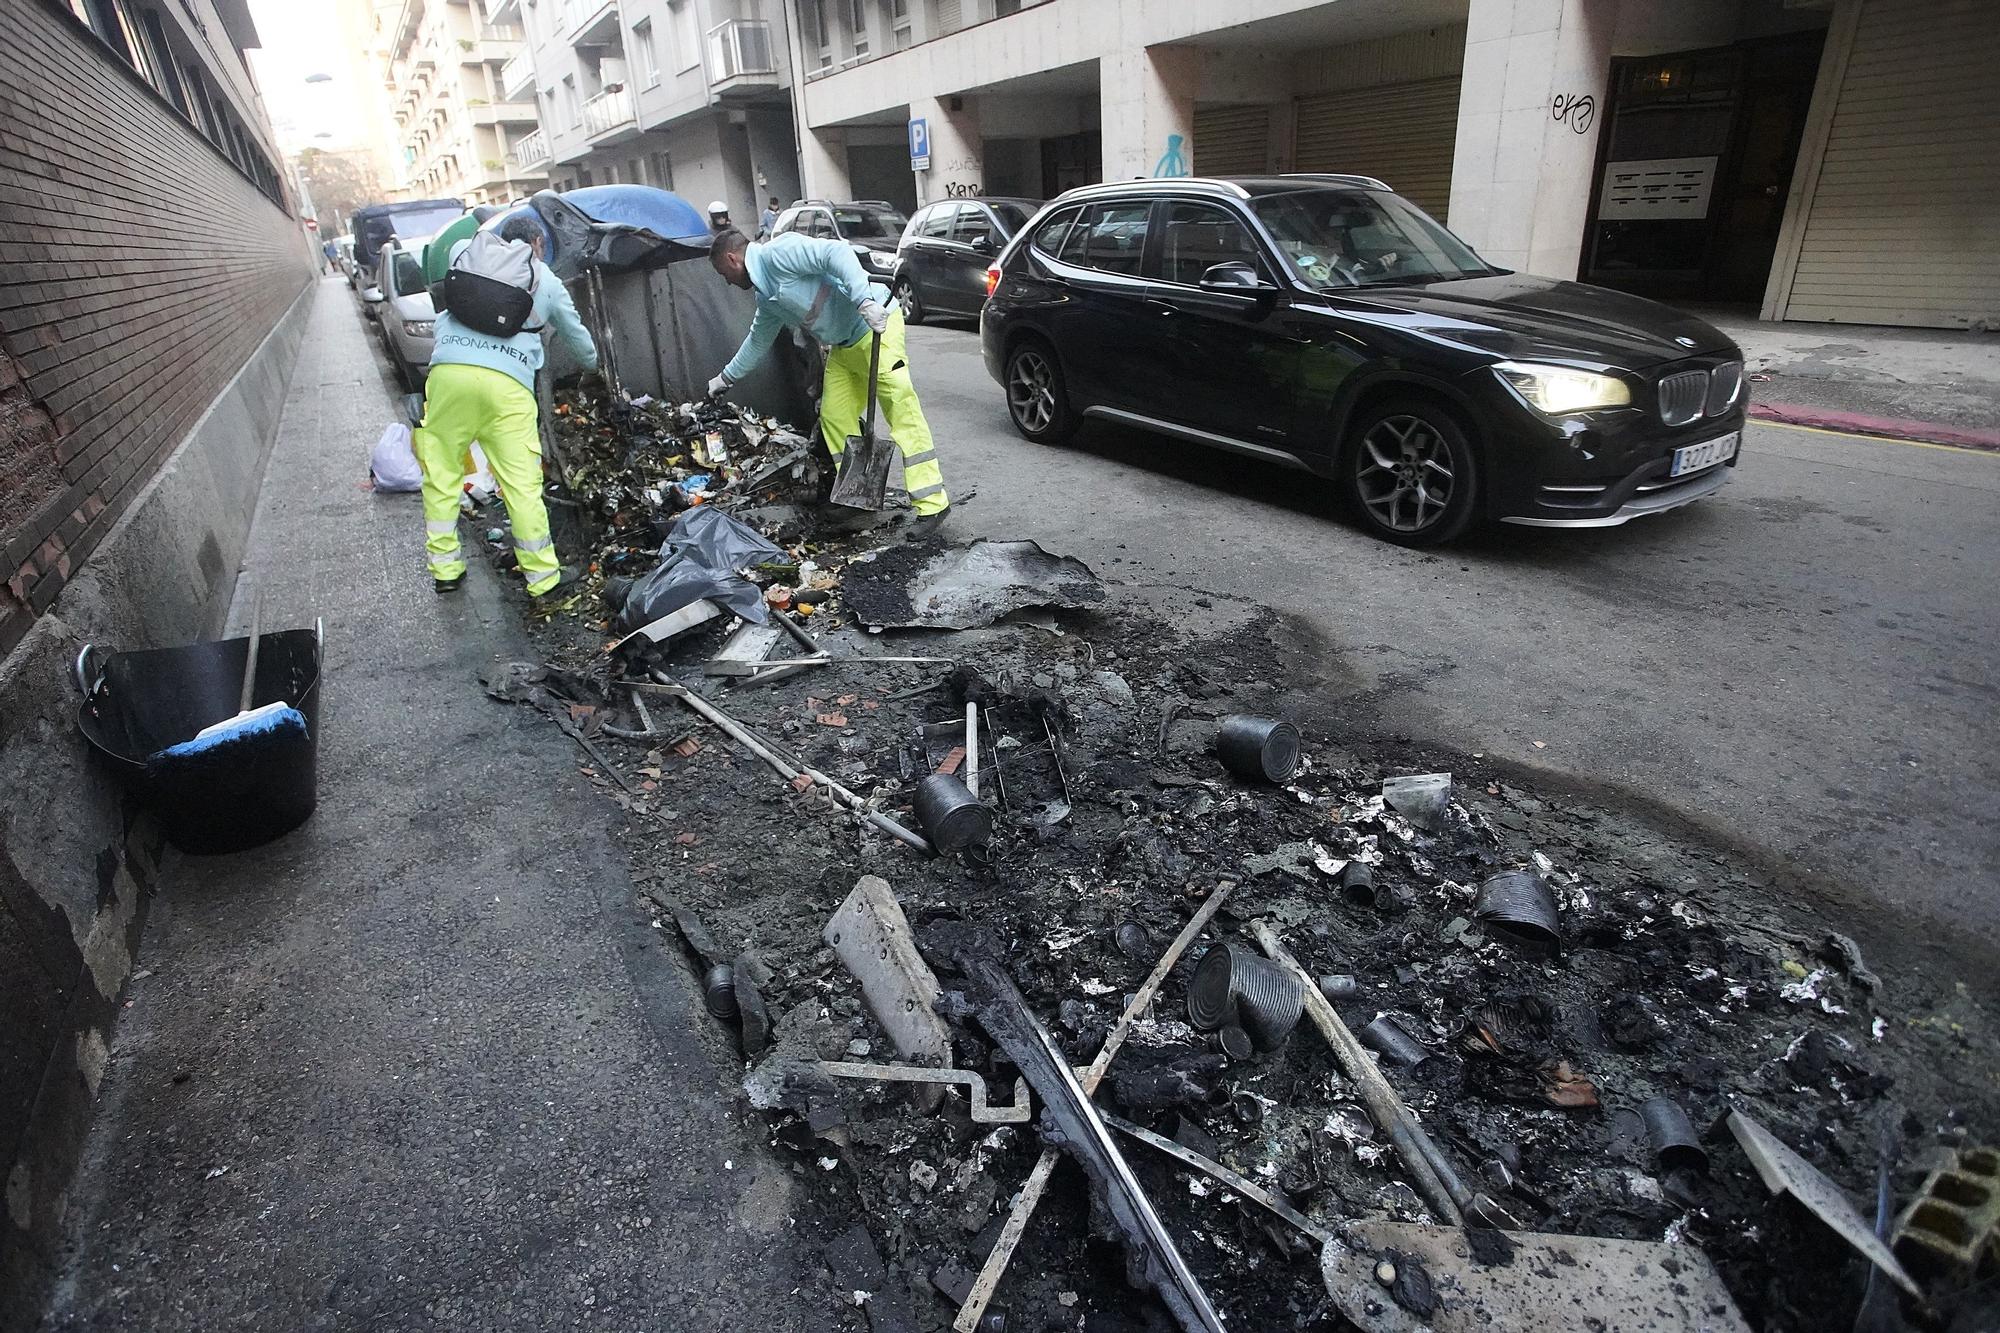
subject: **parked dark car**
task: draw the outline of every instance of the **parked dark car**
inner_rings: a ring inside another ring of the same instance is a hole
[[[1451,540],[1480,518],[1552,527],[1612,526],[1698,500],[1723,486],[1736,462],[1745,408],[1740,350],[1717,329],[1680,311],[1620,292],[1498,269],[1380,181],[1351,175],[1152,180],[1083,187],[1053,201],[990,267],[980,329],[988,371],[1003,385],[1015,428],[1030,440],[1060,442],[1086,417],[1105,418],[1300,468],[1335,480],[1372,533],[1413,547]]]
[[[820,200],[806,200],[781,213],[773,229],[773,236],[795,231],[812,236],[845,240],[852,244],[866,274],[886,284],[893,280],[896,264],[896,248],[907,222],[906,216],[887,201],[871,200],[837,203]]]
[[[939,201],[918,209],[901,235],[893,290],[908,323],[920,323],[927,313],[975,316],[986,300],[985,273],[995,256],[1043,205],[1043,201],[1020,198],[985,197]]]
[[[447,198],[367,205],[355,210],[350,218],[350,227],[354,240],[354,260],[359,277],[350,275],[350,281],[358,289],[366,284],[365,280],[375,274],[380,250],[391,238],[429,237],[466,212],[463,205],[457,198]]]

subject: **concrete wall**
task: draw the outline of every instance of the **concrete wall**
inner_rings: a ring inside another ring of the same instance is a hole
[[[311,292],[301,293],[181,437],[155,474],[49,608],[0,664],[0,789],[10,794],[0,811],[0,1168],[5,1170],[5,1222],[0,1224],[0,1328],[34,1310],[52,1270],[50,1251],[111,1039],[111,1028],[143,927],[146,903],[161,879],[163,846],[154,823],[135,810],[84,742],[73,721],[79,698],[69,682],[69,664],[86,641],[111,649],[138,649],[200,640],[220,631],[311,304]]]

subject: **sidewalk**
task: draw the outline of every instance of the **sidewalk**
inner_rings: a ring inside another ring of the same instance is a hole
[[[623,854],[608,840],[614,812],[579,776],[572,747],[539,715],[486,700],[475,676],[489,662],[530,656],[499,578],[475,561],[466,593],[438,599],[424,570],[416,496],[378,496],[362,488],[369,445],[395,411],[387,379],[344,283],[322,280],[250,543],[246,579],[264,587],[266,626],[327,625],[319,811],[305,828],[256,853],[178,863],[158,904],[101,1091],[98,1120],[72,1196],[68,1262],[46,1326],[54,1329],[221,1330],[827,1329],[840,1325],[839,1301],[793,1226],[791,1178],[764,1150],[762,1128],[738,1120],[733,1058],[716,1048],[685,969],[636,910]]]
[[[2000,334],[1870,326],[1765,322],[1728,310],[1692,306],[1690,310],[1733,337],[1745,351],[1746,373],[1770,378],[1751,382],[1752,416],[1802,425],[1981,448],[2000,449]]]

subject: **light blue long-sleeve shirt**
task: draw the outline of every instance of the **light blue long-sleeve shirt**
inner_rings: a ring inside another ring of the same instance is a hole
[[[845,347],[859,341],[869,332],[858,306],[867,299],[886,305],[890,295],[886,287],[869,281],[849,243],[788,232],[767,242],[752,242],[746,250],[746,269],[758,299],[752,325],[740,348],[721,373],[731,384],[741,381],[759,364],[783,328],[803,329],[826,347]]]
[[[430,365],[457,364],[477,366],[506,373],[533,392],[535,376],[544,363],[544,346],[539,332],[524,331],[504,338],[482,333],[455,320],[448,311],[439,313],[435,323],[435,340]],[[535,280],[534,303],[528,322],[530,328],[551,327],[586,370],[598,368],[598,351],[563,282],[540,260],[533,261]],[[469,239],[453,245],[452,260],[470,243]]]

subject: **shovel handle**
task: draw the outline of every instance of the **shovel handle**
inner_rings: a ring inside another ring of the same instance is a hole
[[[871,333],[871,344],[864,429],[864,437],[873,440],[877,406],[877,381],[882,335],[878,333]]]

